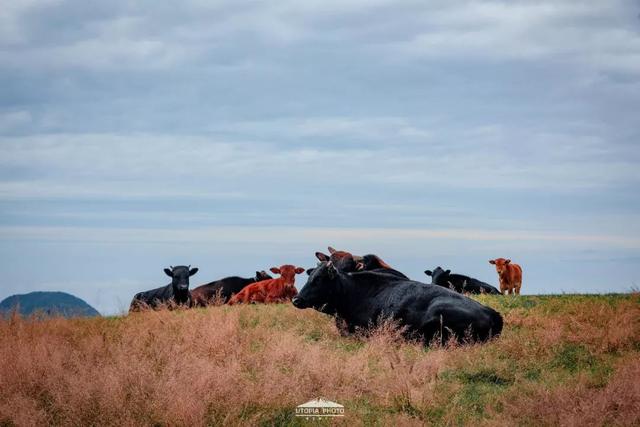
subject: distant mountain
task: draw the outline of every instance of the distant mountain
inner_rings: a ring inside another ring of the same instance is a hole
[[[47,315],[58,315],[66,317],[89,317],[100,316],[99,312],[84,301],[72,295],[62,292],[33,292],[28,294],[14,295],[9,297],[0,302],[0,313],[6,314],[12,312],[15,306],[19,306],[19,314],[28,315],[38,312]]]

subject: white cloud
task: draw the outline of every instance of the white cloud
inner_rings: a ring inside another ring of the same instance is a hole
[[[29,33],[30,12],[35,9],[44,14],[75,7],[72,2],[61,2],[55,6],[30,2],[11,2],[0,13],[0,42],[8,47],[0,55],[5,66],[23,66],[88,68],[95,70],[116,70],[125,68],[166,69],[188,65],[224,63],[224,52],[232,52],[242,62],[248,58],[265,57],[265,50],[305,44],[313,49],[315,44],[331,44],[334,50],[356,51],[387,46],[384,62],[402,56],[413,58],[442,58],[486,60],[554,60],[596,70],[640,73],[640,34],[625,21],[625,14],[638,14],[621,1],[580,3],[571,1],[513,2],[490,1],[424,2],[392,2],[384,0],[373,2],[352,1],[337,2],[275,2],[242,4],[226,1],[212,3],[197,1],[184,2],[179,9],[154,7],[150,4],[133,5],[117,2],[112,3],[107,14],[99,9],[74,31],[51,28],[48,40],[36,39]]]
[[[95,134],[31,136],[0,139],[0,165],[19,172],[0,180],[0,196],[7,200],[66,198],[92,199],[107,198],[154,198],[231,199],[274,196],[303,188],[315,189],[327,182],[348,182],[364,194],[373,194],[374,190],[391,192],[399,186],[416,189],[428,186],[443,188],[542,189],[554,191],[601,189],[617,185],[638,183],[634,157],[619,156],[620,148],[601,138],[553,132],[513,129],[504,126],[490,125],[445,132],[426,130],[406,119],[345,119],[327,118],[232,124],[227,128],[237,130],[230,139],[183,135],[133,134],[129,135]],[[335,143],[308,143],[309,136],[328,138]]]
[[[573,247],[588,244],[601,245],[600,248],[640,249],[640,236],[617,234],[581,234],[552,231],[542,231],[460,228],[456,229],[402,228],[360,228],[356,227],[344,228],[319,227],[245,226],[196,227],[187,229],[149,228],[117,228],[22,226],[0,226],[0,239],[5,241],[26,240],[67,242],[98,242],[103,244],[116,243],[152,243],[205,244],[214,242],[218,245],[225,244],[240,244],[250,241],[257,246],[270,245],[278,241],[278,245],[323,244],[322,242],[348,242],[356,247],[403,244],[408,250],[421,242],[437,242],[468,241],[477,246],[492,242],[504,242],[517,245],[520,250],[524,247],[543,243],[544,248],[553,243],[555,250],[563,245]]]
[[[0,112],[0,133],[19,129],[31,124],[33,119],[31,113],[28,111],[21,110],[23,111],[18,111]]]
[[[452,3],[423,14],[425,30],[407,35],[406,39],[389,43],[389,49],[413,57],[437,58],[442,57],[455,59],[470,58],[477,61],[492,60],[520,60],[535,61],[543,59],[568,63],[601,71],[622,71],[636,74],[640,73],[640,33],[611,24],[624,17],[616,13],[625,14],[623,2],[592,2],[588,3],[570,2],[494,2],[476,2]]]

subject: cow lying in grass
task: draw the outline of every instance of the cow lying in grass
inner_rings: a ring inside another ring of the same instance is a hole
[[[498,274],[500,283],[500,291],[505,295],[509,293],[519,295],[522,283],[522,269],[518,264],[512,263],[510,259],[499,258],[489,261],[489,263],[494,265]]]
[[[225,303],[235,294],[239,293],[242,289],[251,284],[273,278],[264,271],[256,271],[255,277],[251,278],[244,278],[236,276],[227,277],[207,284],[202,285],[192,290],[191,294],[194,306],[203,307],[208,305],[213,302]]]
[[[280,274],[280,277],[274,279],[264,280],[247,286],[229,300],[228,304],[232,305],[240,303],[274,303],[290,301],[297,293],[295,286],[295,275],[303,273],[305,269],[291,265],[283,265],[278,268],[274,266],[269,270],[275,274]]]
[[[432,271],[430,270],[425,270],[425,274],[432,277],[432,284],[440,286],[454,290],[459,293],[482,294],[492,294],[497,295],[501,294],[500,291],[491,285],[471,277],[459,274],[451,274],[451,270],[444,270],[439,266]]]
[[[306,284],[292,302],[294,306],[300,309],[311,308],[344,320],[349,333],[377,325],[381,320],[390,319],[397,322],[407,336],[421,338],[426,345],[438,338],[444,341],[451,339],[459,340],[484,341],[501,333],[503,325],[502,316],[496,311],[462,295],[441,287],[427,285],[390,274],[373,271],[365,271],[348,273],[340,271],[330,262],[323,262],[313,270]]]
[[[136,294],[131,303],[129,311],[138,311],[145,308],[151,308],[155,309],[164,306],[180,305],[188,307],[192,307],[192,301],[189,289],[189,278],[198,272],[198,268],[190,268],[190,266],[177,266],[164,269],[165,274],[172,278],[172,282],[166,286],[143,292]]]
[[[373,254],[369,254],[362,256],[354,255],[346,251],[340,251],[328,246],[330,255],[323,254],[322,252],[316,252],[316,257],[322,262],[331,261],[336,268],[344,272],[365,271],[375,271],[388,274],[393,274],[403,278],[408,278],[407,276],[391,267],[378,256]]]

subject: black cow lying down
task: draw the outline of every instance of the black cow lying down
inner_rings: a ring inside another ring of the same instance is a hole
[[[367,328],[375,325],[382,319],[392,319],[405,328],[405,333],[411,337],[420,337],[427,345],[435,338],[440,337],[445,341],[451,338],[462,341],[468,338],[475,341],[484,341],[501,333],[503,325],[502,316],[496,311],[462,295],[441,287],[427,285],[393,275],[369,271],[350,273],[341,272],[330,262],[322,262],[311,274],[306,284],[292,302],[294,306],[300,309],[311,308],[338,317],[345,322],[349,332],[353,333],[358,328]]]
[[[403,278],[408,279],[406,275],[394,269],[385,262],[378,256],[373,254],[369,254],[362,256],[354,255],[349,252],[336,250],[329,245],[328,249],[331,255],[327,255],[320,252],[314,253],[320,262],[329,261],[339,270],[343,272],[368,271],[374,271],[389,274],[393,274]]]
[[[451,270],[444,270],[439,266],[432,271],[426,269],[425,274],[432,277],[432,284],[455,290],[456,292],[460,293],[483,294],[483,293],[501,295],[500,291],[492,285],[464,275],[458,274],[451,274]]]
[[[191,291],[191,295],[195,306],[206,306],[218,296],[222,303],[226,303],[233,295],[238,293],[245,287],[251,284],[261,281],[270,279],[273,277],[264,271],[256,271],[255,277],[251,278],[244,278],[236,276],[227,277],[222,279],[199,286]]]
[[[171,306],[172,304],[183,305],[190,307],[192,306],[192,301],[189,289],[189,277],[197,273],[199,268],[190,268],[190,266],[176,266],[169,269],[164,269],[165,274],[172,278],[172,283],[166,286],[143,292],[136,294],[131,303],[129,311],[138,311],[144,308],[157,308],[164,304]]]

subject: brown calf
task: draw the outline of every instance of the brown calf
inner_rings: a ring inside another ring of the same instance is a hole
[[[229,300],[228,304],[233,305],[239,303],[272,303],[283,302],[291,300],[297,293],[295,286],[295,275],[303,273],[306,269],[290,265],[282,265],[280,268],[273,267],[269,270],[276,274],[280,274],[279,278],[264,280],[247,286]]]
[[[494,265],[499,276],[500,288],[501,293],[506,294],[510,294],[508,293],[519,295],[522,283],[522,269],[518,264],[512,263],[510,259],[499,258],[489,261],[489,263]]]

